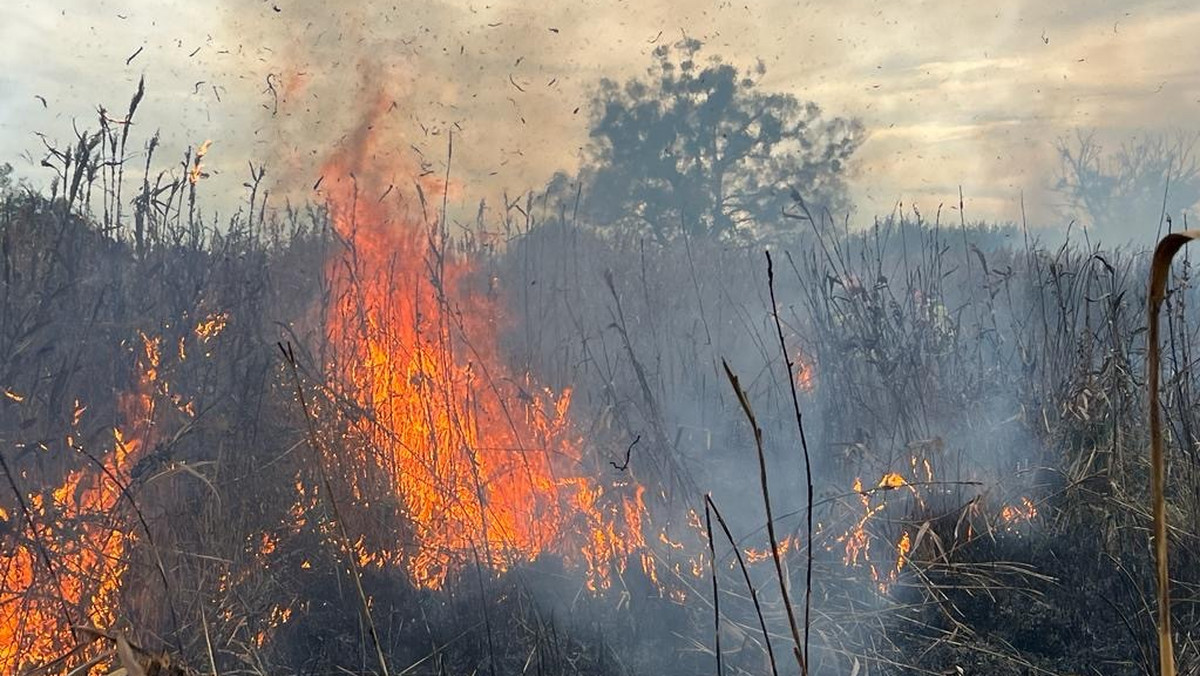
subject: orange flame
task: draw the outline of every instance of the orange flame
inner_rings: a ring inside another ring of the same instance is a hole
[[[130,482],[130,470],[153,437],[153,394],[158,364],[158,341],[144,336],[138,359],[140,377],[136,390],[119,398],[118,405],[125,428],[113,428],[113,450],[98,461],[103,468],[90,466],[70,472],[62,484],[48,494],[34,493],[27,496],[28,518],[20,514],[12,527],[21,529],[22,537],[0,557],[0,673],[17,673],[25,668],[56,658],[75,643],[67,618],[73,623],[104,627],[114,623],[122,578],[127,566],[122,557],[135,536],[127,532],[119,520],[118,510],[122,496],[120,485]],[[77,426],[85,407],[77,402],[72,426]],[[74,435],[68,436],[67,446],[74,449]],[[4,522],[14,517],[5,512]]]
[[[571,390],[555,393],[507,367],[496,339],[502,324],[483,295],[471,293],[472,262],[451,250],[444,231],[404,214],[392,177],[405,169],[386,165],[368,122],[347,148],[333,156],[323,169],[333,223],[347,250],[328,262],[327,273],[337,301],[327,320],[328,334],[337,351],[331,367],[366,414],[350,423],[366,448],[379,451],[413,537],[398,552],[385,548],[365,555],[370,562],[401,564],[416,585],[439,588],[449,575],[477,561],[499,572],[548,552],[583,558],[589,572],[589,586],[602,590],[624,569],[626,559],[645,546],[641,530],[644,491],[610,490],[578,475],[584,456],[568,425]]]
[[[859,494],[863,510],[861,518],[843,535],[837,538],[838,542],[844,543],[845,554],[843,560],[845,566],[854,566],[859,562],[860,558],[864,561],[869,560],[870,537],[866,530],[866,525],[871,518],[885,507],[881,505],[871,507],[869,495],[863,490],[862,478],[856,478],[853,485],[853,491]]]
[[[795,384],[800,391],[807,392],[812,392],[816,386],[814,364],[802,353],[797,353],[793,361]]]
[[[761,549],[749,548],[744,550],[747,564],[754,564],[759,563],[773,557],[772,551],[769,546]],[[792,536],[788,536],[779,541],[779,552],[781,556],[790,551],[795,544]]]
[[[204,320],[200,321],[194,328],[194,334],[206,343],[216,338],[225,328],[229,318],[228,312],[214,312],[206,316]]]
[[[198,147],[194,156],[192,164],[188,168],[188,173],[187,177],[190,184],[195,185],[201,180],[209,175],[203,171],[203,165],[202,160],[206,155],[212,143],[212,140],[206,140]]]
[[[898,552],[896,571],[902,570],[907,562],[912,545],[911,539],[909,533],[905,531],[897,545],[897,554]]]
[[[895,545],[895,561],[872,561],[871,546],[874,537],[868,529],[868,523],[888,506],[882,499],[878,504],[872,504],[872,495],[907,487],[919,501],[920,499],[915,487],[901,474],[894,472],[884,473],[874,490],[864,490],[861,478],[856,478],[853,485],[853,491],[858,494],[862,509],[861,515],[853,526],[835,540],[844,546],[843,564],[849,567],[865,565],[881,594],[887,594],[891,585],[898,580],[899,574],[908,563],[912,545],[911,536],[905,530]]]
[[[1010,525],[1032,521],[1039,514],[1036,505],[1027,497],[1020,497],[1021,505],[1005,505],[1002,509],[1000,515],[1003,522]]]

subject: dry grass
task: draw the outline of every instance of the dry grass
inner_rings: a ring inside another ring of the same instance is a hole
[[[1172,579],[1179,673],[1198,673],[1200,473],[1191,343],[1196,329],[1188,265],[1179,266],[1165,310],[1162,428],[1173,462],[1162,510],[1146,510],[1148,487],[1163,465],[1147,462],[1144,387],[1157,383],[1142,317],[1146,255],[1078,245],[1043,247],[1022,233],[898,219],[856,232],[808,213],[793,241],[774,250],[781,270],[768,281],[760,252],[707,241],[669,248],[596,231],[572,218],[574,195],[533,195],[483,219],[450,246],[478,261],[478,289],[510,307],[513,323],[502,331],[516,373],[528,369],[553,389],[575,388],[573,417],[601,468],[612,464],[648,487],[654,523],[679,525],[687,508],[710,507],[726,539],[708,541],[713,600],[685,571],[670,582],[688,590],[686,606],[663,600],[649,582],[630,572],[609,596],[591,600],[558,561],[539,561],[497,577],[478,570],[443,594],[416,590],[396,570],[347,570],[348,541],[402,541],[409,536],[383,476],[342,456],[346,416],[364,414],[323,367],[331,353],[320,314],[332,300],[320,271],[336,242],[323,209],[272,208],[259,167],[248,182],[246,208],[228,223],[206,223],[186,176],[197,155],[190,150],[173,173],[150,171],[157,141],[149,140],[132,216],[124,213],[128,127],[110,122],[49,155],[60,180],[49,196],[7,194],[0,206],[0,384],[22,399],[0,398],[0,429],[8,475],[5,544],[45,548],[43,525],[71,533],[86,527],[21,505],[92,462],[63,439],[100,458],[122,414],[113,394],[134,386],[139,331],[161,337],[164,350],[153,440],[105,521],[138,533],[111,633],[220,674],[397,672],[590,674],[709,669],[718,653],[724,674],[781,673],[770,644],[791,641],[800,671],[866,674],[975,672],[1135,674],[1153,670],[1155,567],[1143,544],[1154,516],[1171,523]],[[865,566],[845,566],[838,538],[861,514],[863,498],[883,508],[866,526],[878,556],[907,532],[912,551],[887,592],[880,592]],[[1038,507],[1035,523],[1014,529],[998,519],[999,508],[1025,495]],[[743,468],[756,459],[773,518],[764,521]],[[222,311],[231,319],[211,342],[195,338],[196,323]],[[783,346],[815,372],[815,389],[800,392]],[[771,572],[746,562],[744,551],[770,546]],[[273,346],[279,340],[295,345],[297,370],[280,363]],[[907,488],[875,487],[876,476],[905,471]],[[788,594],[801,587],[811,608],[798,618]],[[38,561],[38,579],[53,579],[53,556]],[[330,466],[313,462],[304,445],[326,449]],[[922,480],[911,458],[930,461],[934,476]],[[802,469],[797,449],[811,442],[811,467]],[[731,393],[720,362],[741,377]],[[93,653],[117,667],[116,648]],[[173,396],[194,406],[190,416],[172,406]],[[85,617],[87,607],[67,607],[63,615]],[[809,439],[795,424],[802,407]],[[371,498],[351,500],[350,484]]]

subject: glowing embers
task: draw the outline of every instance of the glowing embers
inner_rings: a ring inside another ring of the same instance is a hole
[[[225,328],[229,319],[229,312],[213,312],[208,314],[205,318],[197,323],[194,329],[194,335],[206,344],[215,339]]]
[[[323,170],[330,213],[344,249],[330,259],[326,269],[334,300],[325,323],[333,350],[329,365],[360,413],[348,413],[349,437],[335,440],[335,453],[360,502],[370,501],[366,486],[378,486],[379,471],[385,473],[401,513],[394,546],[368,538],[359,559],[368,563],[402,566],[416,585],[439,588],[451,574],[477,563],[498,572],[550,552],[587,566],[589,587],[603,590],[645,544],[641,530],[644,505],[640,488],[597,483],[595,468],[584,467],[580,441],[572,436],[567,414],[572,392],[552,392],[508,367],[499,348],[500,309],[481,294],[471,293],[471,262],[451,252],[440,232],[404,215],[388,177],[404,170],[385,165],[365,129],[353,145],[331,160]]]
[[[812,392],[816,386],[816,380],[815,365],[804,353],[797,353],[793,360],[793,366],[794,380],[798,391],[808,393]]]
[[[1035,504],[1027,497],[1019,497],[1019,504],[1007,504],[1000,510],[1000,522],[1009,532],[1018,532],[1017,529],[1020,525],[1031,523],[1038,515],[1038,510]]]
[[[872,545],[882,538],[872,527],[889,506],[888,497],[892,491],[907,489],[918,507],[923,504],[921,495],[913,483],[897,472],[884,473],[874,489],[866,490],[860,478],[855,479],[853,489],[861,508],[854,524],[835,540],[843,547],[843,564],[848,567],[866,567],[869,571],[873,582],[881,594],[886,594],[898,579],[900,573],[908,563],[913,544],[910,533],[905,528],[893,544],[886,543],[881,553],[877,544],[873,559]],[[925,469],[927,482],[932,480],[932,471],[927,463],[912,459],[914,474],[920,468]]]
[[[750,548],[745,548],[744,553],[746,563],[753,565],[771,559],[773,555],[771,548],[769,546],[760,549]],[[786,554],[794,548],[799,549],[796,545],[797,543],[797,537],[789,535],[780,540],[778,549],[781,556]]]

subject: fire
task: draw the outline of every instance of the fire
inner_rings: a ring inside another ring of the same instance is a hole
[[[685,550],[685,544],[671,540],[665,532],[659,533],[659,541],[664,544],[673,549],[680,550]]]
[[[214,312],[206,316],[204,320],[200,321],[194,328],[194,334],[204,342],[207,343],[215,338],[223,331],[227,324],[229,317],[228,312]]]
[[[417,586],[437,588],[452,574],[477,561],[498,572],[551,551],[587,563],[590,585],[600,590],[625,569],[625,560],[645,546],[640,526],[644,508],[642,490],[612,489],[582,477],[583,450],[569,425],[570,390],[554,392],[537,384],[530,375],[512,372],[502,357],[496,337],[503,323],[483,294],[471,293],[472,262],[451,250],[445,231],[407,213],[391,178],[405,169],[387,165],[375,140],[372,119],[345,149],[331,158],[322,170],[332,220],[346,250],[330,260],[325,270],[336,299],[325,326],[336,352],[329,367],[366,414],[351,421],[362,465],[379,456],[412,534],[398,550],[372,551],[372,560],[400,564]]]
[[[886,594],[898,578],[899,574],[908,563],[912,545],[911,537],[907,531],[902,532],[901,536],[894,546],[895,559],[884,562],[872,559],[871,545],[876,536],[871,533],[868,527],[873,518],[886,509],[887,504],[884,500],[872,505],[872,495],[907,487],[912,491],[916,499],[921,500],[915,488],[902,474],[890,472],[883,475],[873,491],[864,490],[861,478],[855,478],[853,490],[858,496],[862,511],[855,524],[836,540],[844,546],[843,564],[849,567],[864,565],[869,569],[872,580],[877,586],[881,594]]]
[[[293,608],[289,606],[274,605],[271,609],[268,615],[263,621],[261,626],[252,639],[255,646],[261,648],[266,644],[275,630],[282,625],[287,623],[291,618],[293,614]]]
[[[188,180],[190,184],[195,185],[203,178],[205,178],[209,175],[203,171],[203,165],[202,160],[206,155],[212,143],[212,140],[205,140],[197,149],[192,162],[188,169]]]
[[[749,548],[744,550],[747,564],[756,564],[771,558],[773,556],[772,551],[769,546],[761,549]],[[781,556],[790,551],[794,545],[794,539],[791,535],[782,539],[779,543],[779,552]]]
[[[112,479],[128,485],[131,469],[153,437],[154,391],[158,365],[158,342],[143,335],[138,357],[139,381],[134,392],[121,396],[117,404],[124,424],[112,430],[113,446],[105,456],[96,459],[103,469],[90,464],[69,473],[63,482],[49,493],[31,493],[26,497],[29,515],[5,513],[3,520],[22,532],[19,540],[0,556],[0,673],[17,673],[25,667],[52,660],[75,644],[68,621],[105,628],[115,622],[122,577],[126,569],[124,555],[135,536],[127,531],[119,516],[122,489]],[[73,426],[77,426],[86,407],[77,402]],[[74,445],[74,434],[67,438],[67,449],[82,451]]]
[[[87,410],[87,406],[82,404],[77,398],[75,401],[75,407],[72,416],[72,427],[78,427],[82,419],[83,415]]]
[[[865,529],[869,520],[884,508],[883,504],[873,507],[870,503],[870,497],[863,489],[861,478],[856,478],[853,485],[853,492],[858,493],[863,509],[863,513],[854,526],[836,540],[844,545],[845,554],[843,560],[845,566],[852,566],[858,564],[860,558],[864,561],[869,561],[870,536]]]
[[[794,378],[796,386],[800,391],[807,392],[811,392],[815,387],[815,371],[813,363],[802,353],[799,353],[794,357],[793,364],[795,370],[794,374]]]
[[[872,551],[872,546],[882,540],[878,532],[879,528],[872,528],[872,523],[879,514],[889,508],[888,498],[895,498],[893,491],[903,489],[912,495],[911,505],[916,507],[918,514],[926,505],[926,497],[920,489],[925,485],[934,483],[934,471],[930,460],[914,455],[910,460],[912,470],[911,479],[898,472],[885,472],[873,488],[865,489],[861,478],[855,478],[852,491],[857,495],[860,506],[855,523],[834,541],[843,547],[843,564],[848,567],[865,567],[880,594],[887,594],[904,569],[913,563],[912,555],[914,544],[913,536],[907,528],[901,531],[898,538],[882,555]],[[974,537],[972,524],[975,519],[982,519],[990,525],[999,522],[1006,530],[1015,532],[1018,525],[1030,522],[1038,516],[1037,506],[1029,497],[1020,497],[1018,503],[1005,504],[998,512],[984,512],[984,499],[977,497],[965,505],[965,517],[959,522],[966,527],[960,533],[959,526],[955,527],[954,539],[970,541]]]
[[[906,530],[902,535],[901,539],[897,544],[897,560],[896,571],[902,570],[907,562],[907,558],[912,546],[911,539],[909,534]]]
[[[1021,523],[1032,521],[1039,514],[1036,506],[1028,497],[1020,497],[1021,505],[1005,505],[1002,509],[1000,515],[1003,522],[1010,526]]]

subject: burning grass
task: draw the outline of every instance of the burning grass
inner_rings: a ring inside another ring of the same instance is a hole
[[[371,121],[321,167],[321,206],[272,209],[255,169],[246,210],[227,227],[207,224],[194,200],[208,143],[185,156],[174,174],[145,175],[132,229],[121,215],[118,181],[108,129],[57,155],[63,180],[50,196],[6,194],[0,216],[4,249],[0,323],[0,430],[8,489],[0,502],[5,547],[0,605],[0,672],[46,664],[83,640],[78,624],[110,629],[217,673],[382,669],[412,673],[616,673],[708,670],[719,652],[726,674],[787,670],[775,653],[792,639],[810,673],[1068,672],[1093,662],[1116,674],[1148,669],[1153,651],[1143,531],[1142,334],[1137,312],[1145,260],[1134,255],[989,241],[985,230],[948,233],[939,224],[895,222],[852,236],[813,220],[777,255],[779,304],[765,302],[760,254],[709,243],[660,247],[597,233],[532,196],[453,234],[436,196],[449,200],[451,177],[395,187],[407,165],[391,161]],[[1192,375],[1186,344],[1194,323],[1185,267],[1170,305],[1167,420],[1184,486],[1194,485]],[[1178,487],[1168,496],[1181,552],[1175,572],[1187,599],[1194,597],[1195,491]],[[793,407],[807,416],[814,486],[810,535],[803,460]],[[1192,604],[1176,606],[1183,665],[1195,663]],[[757,451],[776,517],[770,537],[751,472]],[[96,642],[71,661],[117,658]],[[737,399],[725,380],[722,358],[742,377]],[[294,365],[280,360],[274,344],[291,343]]]

